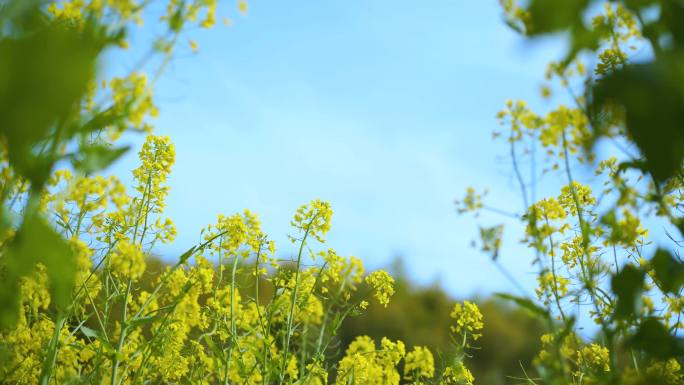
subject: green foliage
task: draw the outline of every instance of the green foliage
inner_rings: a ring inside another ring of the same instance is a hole
[[[103,54],[126,46],[125,38],[128,26],[139,18],[147,3],[137,4],[127,1],[109,2],[8,0],[0,2],[0,84],[0,162],[3,174],[0,201],[0,229],[2,274],[0,289],[3,310],[0,327],[5,328],[14,325],[18,315],[18,282],[39,262],[51,267],[47,269],[52,294],[58,307],[64,307],[68,301],[74,269],[73,257],[63,238],[74,234],[58,234],[47,224],[52,218],[44,218],[43,200],[48,189],[48,184],[57,164],[69,167],[77,172],[90,175],[104,169],[126,152],[128,147],[115,147],[112,139],[124,131],[145,129],[144,118],[157,114],[142,75],[131,74],[129,84],[115,77],[110,84],[111,93],[98,89],[101,74],[98,63]],[[167,26],[177,38],[194,14],[213,2],[170,2],[168,10],[176,16],[173,27]],[[167,51],[151,53],[169,57],[174,44],[167,44]]]
[[[73,155],[73,162],[74,168],[88,175],[104,169],[113,163],[127,152],[130,148],[126,146],[118,148],[112,148],[111,146],[98,143],[81,147],[79,152]]]
[[[105,47],[115,41],[92,19],[79,31],[59,23],[51,22],[37,5],[27,0],[22,8],[13,1],[5,4],[0,21],[4,33],[0,37],[0,109],[4,121],[0,126],[0,136],[7,151],[7,159],[16,177],[24,179],[30,188],[27,207],[16,235],[3,257],[6,267],[0,287],[0,303],[4,310],[0,322],[0,326],[6,327],[16,322],[17,316],[19,279],[31,271],[36,262],[47,265],[51,290],[57,306],[61,308],[68,304],[74,272],[71,251],[62,238],[44,222],[38,210],[38,200],[56,162],[62,157],[60,147],[72,140],[75,136],[92,134],[76,123],[79,118],[80,104],[87,89],[87,85],[95,76],[96,58]],[[105,168],[107,162],[88,163],[93,172]],[[9,210],[3,206],[2,215],[9,216]],[[85,151],[84,161],[92,157]],[[102,129],[102,127],[87,127],[91,129]],[[2,196],[4,206],[7,195]]]
[[[71,303],[71,288],[74,280],[75,270],[71,250],[68,244],[35,212],[25,216],[22,225],[12,241],[7,247],[6,262],[3,271],[3,277],[2,290],[0,290],[0,308],[4,309],[0,321],[4,325],[12,325],[16,323],[18,314],[10,310],[19,308],[19,282],[20,278],[29,274],[37,263],[45,265],[49,273],[50,281],[50,291],[57,308],[62,311]]]
[[[684,263],[672,256],[670,252],[662,249],[658,249],[650,261],[654,274],[654,279],[663,291],[675,295],[679,295],[681,287],[684,285]]]
[[[684,120],[684,79],[684,58],[677,54],[663,54],[654,62],[643,64],[631,64],[612,72],[598,81],[594,88],[591,108],[597,111],[604,111],[609,107],[611,112],[625,115],[625,123],[631,138],[641,151],[645,159],[645,167],[660,184],[680,172],[684,156],[684,132],[680,123]],[[601,129],[599,121],[597,127]]]
[[[608,107],[615,113],[625,114],[625,126],[631,138],[641,151],[646,161],[647,169],[658,182],[663,182],[679,172],[684,156],[684,137],[681,128],[682,114],[684,110],[684,27],[684,4],[678,1],[660,0],[628,0],[615,2],[634,15],[644,36],[649,42],[654,54],[652,60],[646,63],[622,62],[610,73],[599,73],[600,77],[587,88],[587,95],[591,95],[587,108],[591,111],[596,137],[611,135],[603,125],[599,116]],[[533,37],[559,31],[568,31],[571,40],[570,49],[563,64],[567,66],[583,49],[598,50],[601,37],[615,28],[614,21],[603,19],[591,28],[585,24],[585,14],[599,1],[579,0],[552,1],[548,0],[532,0],[525,9],[525,33]],[[644,13],[655,10],[659,16],[654,20],[647,19]]]
[[[619,272],[612,277],[611,286],[612,290],[617,297],[616,303],[615,314],[615,318],[629,318],[640,313],[641,309],[640,303],[644,285],[645,272],[642,270],[632,265],[627,265]]]
[[[637,332],[633,335],[629,341],[630,345],[635,348],[641,350],[656,359],[666,360],[675,357],[681,357],[684,353],[684,339],[673,336],[667,328],[657,318],[649,317],[642,321],[638,328]]]
[[[506,130],[514,171],[523,195],[524,243],[531,249],[533,265],[538,269],[537,299],[506,296],[547,323],[551,332],[542,337],[542,349],[532,365],[539,379],[524,369],[524,380],[529,384],[548,383],[637,384],[652,381],[670,384],[684,383],[681,366],[684,355],[681,336],[683,268],[678,256],[684,234],[670,235],[673,244],[666,248],[652,248],[644,222],[659,218],[684,231],[682,203],[684,186],[684,132],[682,128],[684,105],[684,4],[679,1],[556,1],[532,0],[519,7],[513,0],[501,0],[508,25],[531,38],[561,32],[570,42],[566,56],[548,66],[545,97],[551,97],[551,86],[559,86],[571,95],[573,106],[557,105],[543,116],[537,115],[522,101],[508,101],[498,116]],[[519,166],[522,156],[536,162],[535,149],[534,143],[546,152],[544,173],[553,177],[560,194],[531,202],[539,175],[525,175]],[[621,149],[629,148],[619,157],[605,157],[595,149],[595,143],[606,136]],[[589,318],[601,328],[596,336],[581,336],[575,320]],[[585,177],[582,168],[592,170],[597,180],[580,183]],[[630,55],[640,50],[653,53],[637,59]],[[472,211],[491,208],[480,202]],[[594,187],[601,189],[599,194],[592,193]]]
[[[682,112],[684,108],[684,32],[684,4],[677,1],[625,1],[625,7],[636,15],[640,22],[644,36],[649,42],[654,53],[652,61],[645,63],[629,63],[599,79],[593,90],[594,99],[590,108],[600,112],[608,102],[617,105],[625,115],[625,125],[630,136],[641,151],[646,161],[647,169],[658,183],[662,183],[679,173],[684,159],[684,135],[681,130]],[[655,6],[659,11],[659,17],[652,21],[644,21],[642,14],[646,8]],[[597,128],[597,135],[606,135],[599,124]]]
[[[77,123],[80,113],[80,104],[86,92],[88,83],[94,78],[97,58],[105,47],[115,41],[93,20],[79,30],[49,20],[39,8],[28,8],[11,19],[0,20],[0,24],[11,30],[0,39],[0,54],[4,59],[0,64],[0,113],[4,117],[0,132],[6,142],[9,161],[16,172],[29,180],[34,190],[39,191],[47,180],[55,162],[60,158],[59,147],[68,142],[77,135],[90,134]],[[104,127],[86,127],[92,130],[100,130]]]
[[[497,293],[496,296],[505,300],[512,301],[518,306],[528,312],[531,316],[536,317],[543,319],[548,319],[550,316],[549,312],[545,309],[539,306],[528,298],[521,297],[508,294],[504,293]]]
[[[531,24],[528,32],[531,36],[564,30],[580,24],[579,21],[584,10],[590,2],[589,0],[561,0],[557,1],[549,0],[531,0],[528,9],[531,16]]]

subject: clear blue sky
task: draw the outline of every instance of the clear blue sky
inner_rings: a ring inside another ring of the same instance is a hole
[[[214,222],[218,213],[230,214],[248,208],[260,215],[266,232],[277,241],[282,254],[290,250],[286,238],[292,213],[301,204],[317,197],[331,202],[335,213],[327,244],[342,254],[360,256],[369,268],[386,266],[396,256],[404,256],[411,277],[424,284],[438,278],[451,293],[459,296],[513,289],[486,257],[469,245],[477,233],[477,224],[470,216],[458,217],[452,202],[469,186],[489,187],[491,205],[517,212],[523,206],[507,162],[505,143],[491,141],[491,132],[498,127],[495,116],[507,98],[523,98],[542,107],[538,92],[547,61],[557,59],[563,49],[557,40],[528,44],[503,23],[497,0],[378,1],[259,1],[251,1],[248,16],[235,18],[234,3],[230,3],[233,26],[192,32],[186,37],[196,39],[200,53],[194,54],[184,45],[158,85],[156,98],[160,111],[155,133],[169,135],[176,145],[177,159],[171,178],[167,212],[179,229],[175,244],[158,250],[171,258],[195,243],[202,227]],[[516,245],[520,229],[508,229],[501,260],[521,281],[533,281],[530,253]],[[111,171],[126,177],[134,166],[135,151]],[[483,223],[505,222],[503,217],[484,216]]]

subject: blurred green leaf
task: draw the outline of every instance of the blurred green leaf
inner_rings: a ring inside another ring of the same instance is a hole
[[[665,36],[666,34],[670,34],[675,44],[679,46],[680,50],[684,42],[684,4],[680,1],[660,1],[661,13],[661,17],[659,21],[659,30],[660,34],[657,36]]]
[[[5,264],[4,275],[0,283],[0,308],[4,309],[0,317],[0,326],[8,327],[14,324],[17,320],[19,308],[19,285],[21,277],[31,274],[37,262],[45,265],[47,272],[52,303],[59,309],[64,309],[70,302],[75,273],[75,265],[72,255],[71,247],[42,219],[36,210],[30,210],[25,216],[22,224],[12,241],[8,246],[6,258],[3,258]]]
[[[590,0],[531,0],[528,9],[530,13],[532,21],[532,28],[528,33],[535,35],[564,30],[569,28],[581,22],[581,16],[584,10],[589,4]]]
[[[182,254],[179,258],[178,266],[179,265],[186,263],[190,257],[194,254],[197,249],[197,246],[192,246],[192,247]]]
[[[79,329],[81,333],[89,338],[94,339],[98,341],[102,344],[105,351],[113,352],[116,351],[116,348],[112,346],[104,334],[100,330],[96,330],[85,326],[80,326]]]
[[[225,358],[226,354],[217,346],[211,338],[204,338],[203,340],[207,345],[214,355],[214,357],[218,357],[221,362],[225,363],[226,359]]]
[[[96,339],[100,338],[101,332],[95,330],[85,326],[81,326],[79,329],[85,336]]]
[[[23,15],[40,4],[41,0],[33,0],[11,1],[0,1],[0,24],[5,22],[16,18],[19,16]]]
[[[142,317],[132,320],[128,325],[129,328],[133,328],[143,326],[145,325],[153,322],[162,319],[162,317],[158,315],[153,315],[155,316],[150,316]]]
[[[663,291],[675,294],[679,294],[679,290],[684,284],[684,263],[673,257],[669,251],[662,249],[658,249],[650,262],[651,266],[655,273],[655,279]]]
[[[656,318],[650,317],[641,323],[637,332],[630,340],[630,345],[642,349],[648,354],[654,358],[659,359],[666,359],[674,357],[678,357],[684,354],[684,340],[678,338],[671,334],[663,324]]]
[[[75,168],[87,174],[102,170],[106,168],[129,150],[129,146],[117,148],[111,148],[110,146],[99,144],[93,144],[95,145],[81,146],[79,153],[75,154],[73,163]]]
[[[93,78],[95,70],[95,59],[98,51],[92,29],[84,27],[83,31],[50,22],[35,8],[27,14],[39,22],[29,30],[13,34],[0,40],[0,93],[0,114],[3,118],[0,127],[0,134],[7,139],[9,161],[17,172],[26,177],[39,188],[49,175],[54,156],[49,153],[70,136],[62,128],[70,115],[76,113],[88,82]]]
[[[96,112],[91,116],[89,120],[79,126],[77,125],[71,130],[74,132],[78,132],[86,134],[100,131],[108,127],[116,125],[125,119],[127,111],[129,111],[130,103],[126,103],[123,109],[119,110],[113,107],[110,107],[102,111]]]
[[[549,318],[549,314],[547,310],[541,307],[536,304],[531,300],[527,298],[520,297],[505,293],[494,293],[495,296],[506,300],[515,302],[519,306],[535,316],[540,316],[545,318]]]
[[[624,110],[627,129],[629,134],[641,151],[645,158],[646,167],[656,180],[661,182],[673,176],[681,167],[684,156],[684,130],[681,125],[684,120],[684,57],[672,55],[662,57],[656,62],[629,65],[603,78],[593,90],[593,110],[598,111],[607,106],[619,106]]]
[[[645,161],[637,159],[636,160],[632,160],[628,161],[620,162],[617,169],[620,172],[624,172],[627,170],[632,169],[639,170],[643,172],[648,172],[647,166]]]
[[[615,317],[621,319],[626,319],[634,317],[638,312],[640,306],[641,294],[642,290],[643,292],[645,272],[631,265],[626,265],[624,268],[612,277],[611,288],[617,297],[617,301],[615,309]]]

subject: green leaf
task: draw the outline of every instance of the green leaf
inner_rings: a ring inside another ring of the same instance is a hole
[[[599,40],[600,32],[588,29],[579,21],[570,28],[570,49],[561,63],[563,67],[567,66],[582,50],[587,49],[595,50],[599,45]]]
[[[625,161],[619,163],[617,168],[618,172],[625,172],[626,170],[633,169],[638,170],[642,172],[648,172],[647,166],[645,161],[637,159],[635,160]]]
[[[103,111],[97,112],[87,121],[84,123],[80,122],[73,127],[73,131],[87,134],[104,130],[105,128],[119,124],[126,116],[125,112],[128,111],[129,106],[127,103],[123,111],[119,111],[115,108],[111,107]]]
[[[153,316],[151,316],[141,317],[131,321],[128,325],[129,328],[133,328],[143,326],[146,324],[153,322],[157,320],[161,319],[161,317],[157,315]]]
[[[634,336],[629,341],[631,346],[641,349],[654,358],[663,360],[674,357],[678,357],[684,354],[684,340],[671,334],[663,324],[656,318],[650,317],[642,322]]]
[[[101,332],[95,330],[85,326],[82,326],[79,328],[83,335],[87,336],[87,337],[95,339],[99,339],[101,335]]]
[[[43,220],[35,210],[29,210],[25,217],[19,230],[8,246],[7,253],[4,258],[5,266],[3,278],[0,282],[0,308],[4,310],[0,315],[0,327],[12,327],[17,320],[19,308],[19,283],[21,278],[30,274],[38,262],[46,266],[52,303],[54,303],[58,310],[62,310],[70,304],[75,274],[75,264],[71,247]]]
[[[657,182],[665,181],[681,169],[684,158],[684,130],[681,125],[684,120],[684,56],[663,54],[654,62],[643,64],[631,64],[606,76],[594,88],[592,92],[593,97],[590,109],[596,112],[617,107],[625,116],[626,127],[630,137],[638,147],[645,158],[645,166]]]
[[[531,29],[528,33],[535,35],[565,30],[581,22],[581,17],[583,12],[589,4],[589,0],[531,0],[528,9],[531,16],[532,24]]]
[[[684,4],[677,1],[661,1],[661,17],[659,21],[662,26],[660,29],[661,34],[658,36],[664,36],[669,33],[677,46],[681,49],[684,44]]]
[[[179,265],[186,263],[190,257],[194,254],[197,248],[197,246],[192,246],[192,247],[182,254],[179,258],[178,266]]]
[[[112,353],[116,350],[107,339],[105,335],[102,331],[89,328],[85,326],[81,326],[79,329],[82,333],[84,335],[92,339],[98,340],[102,345],[103,349],[107,352],[112,352]]]
[[[617,301],[615,309],[615,317],[621,319],[629,319],[639,314],[641,297],[641,292],[643,291],[645,274],[643,270],[639,269],[632,265],[625,265],[623,269],[613,276],[611,282],[611,288],[617,297]]]
[[[214,342],[209,335],[207,337],[203,339],[207,345],[210,350],[214,353],[214,357],[218,357],[221,362],[225,363],[226,359],[225,358],[225,354]]]
[[[96,144],[88,146],[81,146],[79,153],[74,155],[74,167],[86,174],[90,174],[102,170],[106,168],[128,151],[131,147],[127,146],[118,148],[112,148],[109,146],[101,144]]]
[[[21,1],[3,1],[0,7],[0,23],[3,23],[9,20],[14,19],[24,14],[40,5],[40,0],[25,0]]]
[[[46,21],[39,9],[33,9],[25,16],[35,20],[30,31],[20,31],[0,40],[0,97],[0,114],[2,118],[0,133],[7,141],[8,156],[10,163],[16,171],[30,180],[39,189],[49,176],[55,157],[51,150],[70,138],[70,133],[63,129],[63,123],[76,114],[89,80],[93,79],[95,71],[95,61],[98,51],[94,43],[91,27],[79,32],[76,28],[66,28]],[[38,151],[43,147],[48,151]]]
[[[526,310],[530,313],[535,316],[540,316],[544,318],[549,318],[550,315],[548,311],[536,304],[531,300],[527,298],[515,296],[510,294],[504,293],[495,293],[494,295],[505,300],[512,301],[516,303],[519,306]]]
[[[669,251],[662,249],[658,249],[650,262],[651,266],[655,273],[655,279],[663,291],[675,294],[679,294],[679,290],[684,284],[684,263],[673,257]]]

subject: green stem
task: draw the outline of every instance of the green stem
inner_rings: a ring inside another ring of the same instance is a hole
[[[582,237],[582,255],[579,259],[579,262],[584,281],[584,285],[589,294],[600,321],[601,328],[610,350],[609,362],[611,382],[615,382],[617,377],[612,373],[615,373],[616,364],[615,349],[612,348],[613,334],[608,326],[607,321],[602,317],[598,299],[594,285],[592,275],[585,265],[585,258],[590,261],[589,248],[590,243],[589,234],[582,213],[582,209],[571,172],[569,161],[569,154],[565,128],[562,131],[562,141],[565,169],[574,203]]]
[[[128,281],[126,294],[124,300],[121,319],[121,324],[120,326],[121,330],[113,365],[111,378],[110,385],[117,385],[118,369],[120,362],[120,358],[123,347],[125,341],[127,330],[127,305],[129,296],[131,291],[132,281],[130,278]]]
[[[236,300],[235,291],[235,285],[237,268],[239,259],[239,255],[235,254],[234,258],[231,275],[231,293],[230,316],[231,337],[232,343],[227,353],[225,373],[224,382],[225,385],[228,385],[230,364],[232,356],[232,351],[237,345],[237,328],[235,320],[235,304]]]
[[[43,362],[43,366],[40,377],[39,385],[48,385],[56,361],[59,341],[59,337],[66,320],[66,317],[60,313],[54,326],[53,336],[52,337],[48,348],[48,352],[45,361]]]
[[[313,222],[317,216],[313,216],[308,224],[304,235],[301,241],[296,262],[295,281],[295,286],[292,295],[292,299],[290,309],[287,320],[286,333],[285,337],[283,361],[280,373],[279,385],[282,385],[284,381],[286,367],[289,356],[290,343],[292,332],[292,326],[299,287],[299,282],[301,263],[302,253]]]

